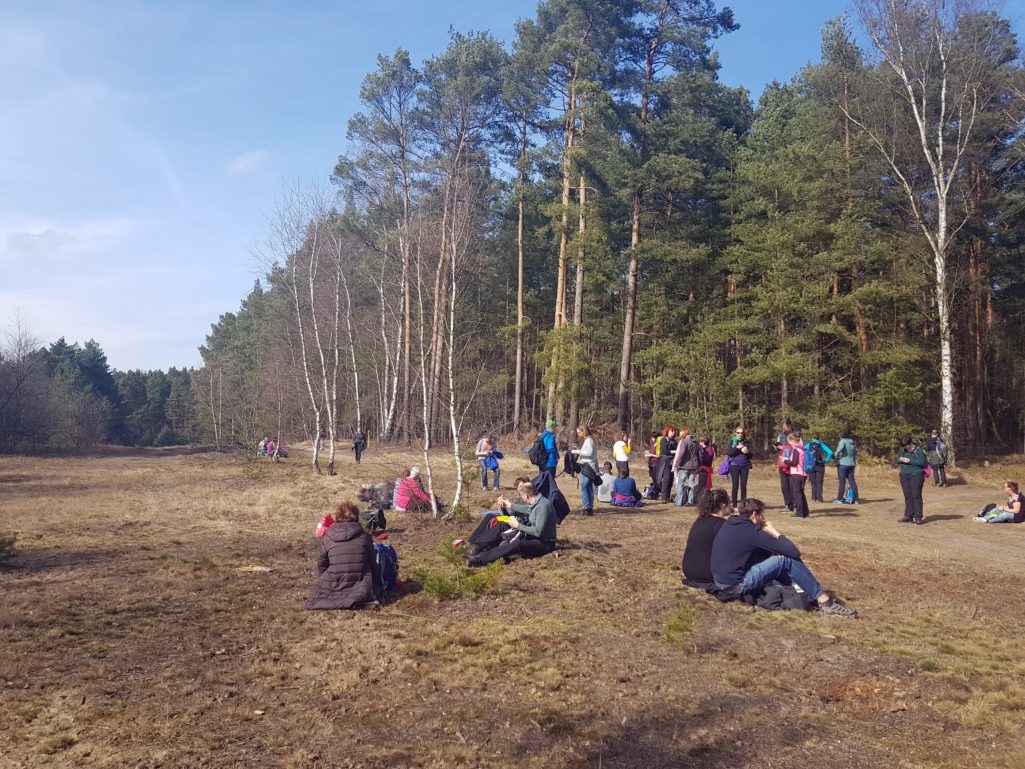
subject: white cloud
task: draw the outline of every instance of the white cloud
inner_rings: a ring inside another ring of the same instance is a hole
[[[235,174],[242,174],[256,172],[264,169],[269,161],[269,154],[263,150],[256,150],[241,154],[233,159],[226,165],[225,169],[228,173]]]

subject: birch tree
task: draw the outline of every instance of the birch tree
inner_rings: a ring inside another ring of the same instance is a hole
[[[980,23],[980,6],[969,0],[857,0],[858,13],[878,57],[875,74],[882,93],[874,105],[862,104],[845,112],[859,126],[890,167],[894,184],[902,191],[911,219],[930,252],[939,346],[941,403],[940,416],[941,432],[951,444],[951,465],[956,434],[951,314],[954,296],[950,267],[951,243],[972,215],[965,161],[975,139],[979,116],[990,107],[998,92],[985,86],[1000,63],[989,54],[995,30],[992,24]],[[907,125],[914,138],[899,135]]]

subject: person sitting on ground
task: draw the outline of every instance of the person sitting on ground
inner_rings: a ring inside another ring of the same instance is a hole
[[[501,514],[492,519],[498,523],[493,526],[485,519],[470,538],[471,546],[466,552],[467,562],[470,567],[480,566],[502,559],[543,557],[555,549],[557,517],[551,502],[537,491],[532,482],[522,482],[517,487],[518,501],[512,503],[504,497],[499,497],[497,504]],[[485,539],[482,530],[485,523],[495,536]]]
[[[375,604],[374,583],[380,581],[373,542],[370,536],[365,533],[359,522],[359,507],[351,502],[343,501],[338,507],[333,517],[336,522],[323,533],[323,544],[317,563],[319,577],[305,605],[308,610],[352,609]]]
[[[408,475],[400,480],[395,492],[395,510],[400,511],[407,511],[426,512],[432,509],[430,497],[421,485],[419,477],[421,472],[420,467],[414,465],[410,470]],[[439,501],[438,508],[442,507]]]
[[[612,474],[612,466],[610,462],[603,463],[601,478],[602,482],[597,491],[597,498],[599,502],[611,503],[613,498],[614,488],[614,483],[617,477]]]
[[[710,592],[716,590],[711,568],[711,557],[713,542],[725,520],[731,516],[733,512],[728,493],[721,489],[715,489],[703,496],[698,511],[698,517],[692,526],[688,535],[682,562],[683,584]]]
[[[628,469],[619,470],[619,477],[615,479],[611,503],[615,506],[622,507],[639,507],[643,506],[642,495],[637,488],[635,480],[630,476]]]
[[[1006,506],[993,505],[990,509],[974,519],[978,522],[989,523],[1020,523],[1025,522],[1025,506],[1023,506],[1023,498],[1019,491],[1019,484],[1014,481],[1007,481],[1004,486],[1004,490],[1008,497]]]
[[[360,501],[374,505],[376,507],[382,507],[387,508],[392,506],[394,495],[395,483],[386,481],[375,484],[363,484],[359,487],[358,498]]]
[[[269,439],[265,437],[260,440],[257,446],[257,456],[266,456],[266,445]]]
[[[759,499],[751,498],[740,502],[737,508],[738,514],[729,518],[721,527],[712,546],[711,569],[718,596],[721,600],[741,599],[745,594],[758,595],[773,580],[796,583],[804,593],[806,600],[814,605],[822,614],[837,616],[857,616],[857,612],[830,598],[801,559],[800,550],[764,517],[765,505]]]

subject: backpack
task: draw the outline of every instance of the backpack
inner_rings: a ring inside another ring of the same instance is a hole
[[[540,433],[535,442],[528,451],[528,460],[534,465],[540,468],[546,465],[548,458],[548,452],[545,448],[544,443],[543,433]]]
[[[376,562],[380,576],[380,583],[374,585],[381,593],[396,589],[399,583],[399,565],[396,551],[391,545],[378,542],[374,544]]]
[[[819,462],[819,457],[821,456],[821,452],[817,443],[814,443],[806,445],[804,459],[803,467],[806,473],[812,473]]]
[[[658,498],[658,490],[654,484],[647,484],[642,493],[643,498],[649,500],[654,500]]]
[[[375,504],[372,508],[361,513],[361,520],[365,529],[372,535],[379,531],[385,530],[387,526],[383,505]]]
[[[854,491],[852,487],[848,486],[847,490],[846,490],[842,501],[847,504],[853,504],[855,501],[855,496]]]
[[[576,455],[569,451],[567,451],[564,456],[564,472],[568,474],[572,477],[582,473],[581,465]]]

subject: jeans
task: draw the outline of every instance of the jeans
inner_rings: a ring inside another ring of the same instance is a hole
[[[1014,513],[1005,511],[991,517],[987,517],[985,520],[986,523],[1009,523],[1013,521]]]
[[[696,470],[681,469],[677,473],[677,486],[675,502],[678,507],[684,504],[693,505],[695,500]],[[687,490],[687,494],[685,498],[685,487]]]
[[[921,520],[923,516],[923,506],[922,491],[925,479],[924,474],[920,473],[913,474],[900,474],[900,481],[905,499],[905,507],[904,518],[909,519],[916,519]]]
[[[807,498],[805,494],[805,485],[806,477],[801,475],[791,474],[789,477],[789,483],[791,499],[794,506],[795,515],[803,518],[808,516],[809,512]]]
[[[945,470],[945,464],[940,464],[938,465],[931,465],[934,485],[945,485],[947,481]]]
[[[812,492],[812,501],[824,502],[823,495],[824,466],[818,464],[808,475],[811,482]]]
[[[821,586],[807,567],[802,561],[779,555],[775,555],[750,567],[745,574],[740,587],[740,594],[757,592],[774,579],[778,580],[782,577],[788,578],[799,586],[806,595],[809,601],[815,601],[823,591]]]
[[[838,465],[839,491],[836,499],[843,500],[847,484],[849,483],[850,487],[853,490],[855,502],[859,500],[858,488],[855,479],[855,466]]]
[[[781,490],[785,505],[787,509],[793,511],[795,506],[794,501],[791,494],[790,475],[787,470],[779,469],[779,473]]]
[[[594,483],[584,475],[580,475],[581,501],[583,510],[592,510],[594,506]]]
[[[737,466],[731,465],[730,470],[730,474],[732,482],[732,493],[731,500],[733,505],[736,506],[738,499],[738,484],[740,488],[740,500],[745,500],[747,497],[747,481],[750,470],[750,465]]]
[[[486,458],[478,459],[480,467],[482,488],[486,490],[488,487],[488,473],[489,471],[486,464]],[[495,467],[493,471],[494,477],[494,487],[497,491],[499,487],[500,467]]]

